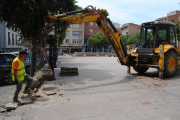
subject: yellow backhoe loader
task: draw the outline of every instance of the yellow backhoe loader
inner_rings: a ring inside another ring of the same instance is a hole
[[[96,10],[91,6],[89,6],[83,10],[69,12],[61,14],[55,15],[53,15],[45,17],[45,26],[42,35],[47,35],[52,29],[54,25],[61,24],[67,24],[65,25],[73,24],[89,22],[96,22],[99,27],[107,38],[110,43],[114,49],[121,64],[127,66],[127,72],[130,73],[130,69],[131,65],[137,73],[143,73],[147,71],[150,67],[155,68],[157,68],[159,73],[159,78],[161,79],[164,77],[170,77],[174,75],[177,69],[178,65],[180,65],[180,51],[177,46],[177,43],[175,29],[175,24],[171,22],[163,21],[155,21],[144,23],[142,23],[140,32],[138,47],[132,52],[130,50],[130,46],[126,47],[129,49],[125,49],[121,40],[121,34],[114,26],[108,17],[108,13],[107,11],[102,9],[102,10],[98,9]],[[91,9],[88,7],[92,7]]]

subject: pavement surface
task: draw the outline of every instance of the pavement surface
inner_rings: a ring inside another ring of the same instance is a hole
[[[141,75],[137,74],[131,67],[131,74],[126,73],[128,67],[120,65],[117,61],[117,57],[81,57],[61,56],[58,60],[62,63],[57,63],[58,68],[55,69],[56,81],[45,81],[37,93],[43,97],[35,99],[37,100],[32,104],[20,106],[15,110],[7,113],[0,113],[0,120],[69,120],[179,120],[180,118],[180,71],[178,70],[172,78],[161,80],[158,79],[158,74],[157,69],[149,69],[145,74]],[[12,101],[11,95],[12,96],[15,88],[14,84],[10,86],[6,86],[0,87],[0,96],[1,104],[6,102],[6,100]],[[60,68],[58,67],[78,67],[79,71],[79,76],[59,76]],[[45,93],[49,91],[53,91],[57,94],[48,96]]]

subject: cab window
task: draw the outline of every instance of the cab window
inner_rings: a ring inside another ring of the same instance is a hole
[[[170,44],[174,46],[175,46],[175,34],[174,27],[171,26],[170,29]]]
[[[167,36],[167,31],[166,27],[162,26],[160,26],[157,33],[157,42],[162,43],[168,43]]]

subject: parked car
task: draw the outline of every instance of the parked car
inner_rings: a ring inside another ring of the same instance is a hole
[[[16,57],[16,55],[9,53],[0,53],[0,83],[2,84],[3,83],[7,83],[11,84],[15,82],[12,81],[11,70],[12,66],[12,62]]]

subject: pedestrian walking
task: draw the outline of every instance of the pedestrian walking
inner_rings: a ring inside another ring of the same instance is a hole
[[[30,94],[30,90],[29,89],[32,83],[33,79],[28,75],[26,73],[24,65],[23,58],[27,55],[27,51],[26,50],[22,50],[18,53],[20,54],[13,60],[12,65],[12,71],[11,69],[12,76],[12,80],[15,81],[16,86],[16,90],[14,94],[13,102],[15,102],[19,104],[21,104],[19,100],[18,101],[18,96],[22,88],[22,82],[25,80],[29,81],[28,82],[23,93],[26,94]]]

